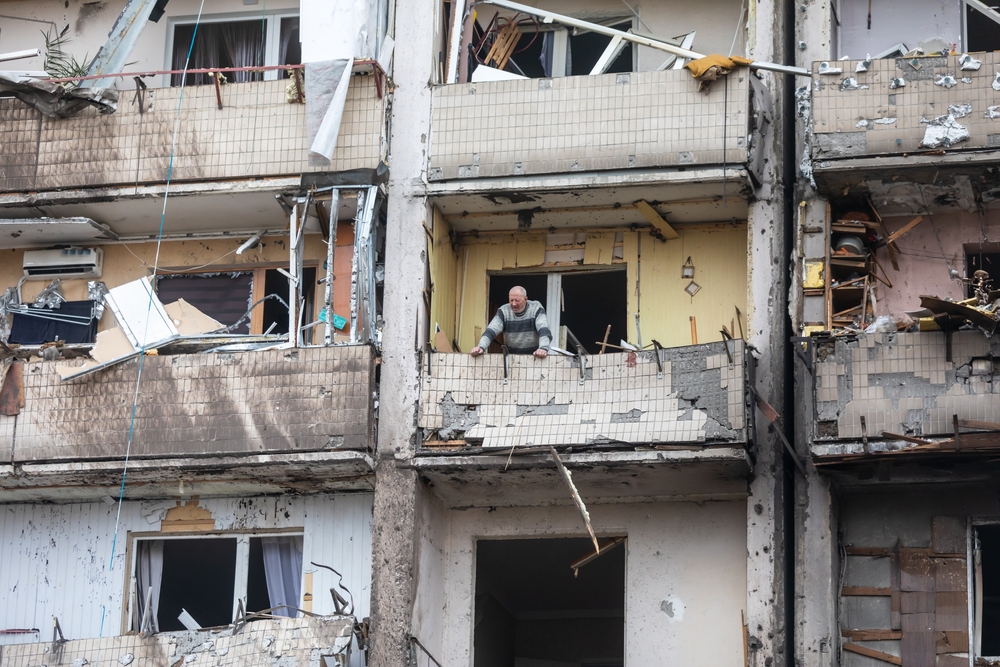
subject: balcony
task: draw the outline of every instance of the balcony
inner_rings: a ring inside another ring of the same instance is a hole
[[[900,471],[921,461],[948,459],[951,463],[930,468],[924,466],[918,474],[943,479],[973,479],[988,472],[982,464],[983,456],[995,458],[994,450],[1000,445],[1000,395],[994,392],[999,372],[992,359],[1000,355],[1000,343],[975,329],[949,333],[937,332],[876,334],[815,340],[813,427],[810,446],[815,465],[832,470],[854,466],[881,466],[879,475],[888,480],[892,470]],[[958,465],[963,461],[973,468],[965,469]]]
[[[385,103],[377,93],[373,76],[354,76],[351,82],[332,166],[320,168],[309,168],[305,105],[286,101],[286,80],[226,84],[220,88],[221,103],[213,86],[189,86],[184,88],[171,181],[190,181],[295,176],[315,171],[341,171],[376,168],[381,160]],[[117,112],[103,116],[90,107],[72,118],[52,120],[14,99],[0,99],[0,128],[6,139],[0,147],[0,192],[40,191],[71,188],[161,184],[167,180],[181,88],[148,89],[142,109],[130,93],[123,91]]]
[[[163,666],[203,662],[223,666],[279,664],[292,666],[321,665],[344,667],[348,666],[355,619],[350,616],[314,616],[303,618],[275,618],[255,621],[244,626],[179,632],[165,632],[146,637],[135,635],[11,645],[2,647],[3,662],[10,667],[27,667],[41,664],[45,661],[68,665],[107,664]]]
[[[727,165],[759,172],[761,127],[752,120],[756,109],[768,105],[766,89],[744,70],[731,75],[728,82],[719,81],[706,93],[697,93],[697,85],[687,71],[671,70],[567,77],[484,82],[439,86],[433,89],[433,111],[428,180],[441,181],[613,170],[688,169]]]
[[[231,478],[235,473],[251,488],[286,490],[304,485],[317,490],[370,489],[373,430],[374,352],[368,345],[346,345],[231,353],[155,355],[144,358],[132,439],[128,476],[130,484],[163,484],[165,479],[180,476],[197,486]],[[121,484],[122,462],[129,437],[138,360],[133,359],[74,380],[62,381],[55,363],[41,362],[13,363],[3,386],[21,384],[21,408],[7,409],[0,420],[0,489],[8,500],[27,498],[42,486],[58,484],[84,494]]]
[[[753,463],[752,426],[748,395],[753,364],[741,340],[667,349],[652,352],[594,355],[576,359],[551,355],[547,359],[497,354],[474,358],[467,355],[431,353],[424,363],[419,424],[425,436],[414,464],[448,505],[489,505],[499,498],[515,496],[521,503],[550,502],[566,496],[550,459],[549,446],[564,450],[563,457],[585,499],[604,499],[646,496],[745,493],[745,481]],[[608,468],[618,468],[619,475],[607,475]],[[620,474],[634,468],[634,476]]]
[[[828,62],[826,74],[820,73],[820,62],[813,65],[812,92],[811,152],[815,179],[822,189],[840,193],[848,186],[866,189],[876,201],[903,197],[918,198],[917,190],[903,191],[909,182],[931,187],[923,195],[933,204],[944,187],[976,200],[971,190],[981,191],[985,202],[996,198],[991,180],[971,188],[968,181],[977,182],[979,173],[995,162],[1000,141],[997,107],[991,105],[995,96],[992,85],[1000,65],[1000,53],[976,53],[971,56],[981,63],[977,69],[963,69],[958,56],[884,59],[871,61],[865,72],[856,72],[859,60]],[[887,169],[906,171],[905,177],[895,171],[890,178],[879,173]]]

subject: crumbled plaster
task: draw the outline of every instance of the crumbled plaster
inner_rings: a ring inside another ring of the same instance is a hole
[[[927,126],[921,146],[927,148],[950,147],[958,143],[969,140],[970,134],[967,127],[958,123],[955,116],[951,113],[929,120],[921,119]]]

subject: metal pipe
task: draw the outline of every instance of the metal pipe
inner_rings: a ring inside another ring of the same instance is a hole
[[[556,22],[561,24],[586,30],[611,37],[619,37],[624,40],[663,51],[689,59],[700,59],[706,55],[661,41],[607,27],[514,2],[507,0],[488,0],[479,4],[488,4],[501,7],[542,18],[547,22]],[[772,71],[803,76],[811,77],[811,72],[807,69],[765,62],[754,62],[750,64],[750,69]],[[975,2],[979,0],[964,0],[968,2]]]
[[[0,62],[4,62],[35,57],[39,57],[41,54],[41,50],[36,48],[37,49],[30,49],[0,54]]]
[[[297,320],[295,311],[298,303],[298,274],[296,270],[296,262],[295,239],[297,235],[298,219],[300,205],[297,201],[292,207],[292,211],[289,217],[289,273],[288,277],[289,287],[288,310],[288,342],[294,346],[296,342],[296,328]]]

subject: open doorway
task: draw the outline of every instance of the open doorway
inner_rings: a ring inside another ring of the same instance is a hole
[[[589,539],[573,538],[483,540],[477,541],[474,634],[474,667],[619,667],[624,665],[625,597],[625,547],[617,546],[580,568],[576,578],[570,564],[594,551]]]
[[[627,339],[627,271],[623,268],[605,270],[576,270],[546,273],[500,273],[489,276],[489,303],[488,322],[495,314],[497,309],[507,302],[509,289],[517,285],[524,287],[529,299],[541,302],[545,308],[549,326],[554,338],[553,345],[575,352],[572,342],[567,340],[567,329],[580,342],[588,354],[598,353],[609,324],[611,328],[606,341],[615,345],[622,339]],[[500,352],[501,341],[495,341],[488,352],[494,353]]]
[[[978,656],[994,658],[1000,657],[1000,524],[976,526],[977,571],[975,575],[977,587],[977,616],[976,627],[979,638]]]

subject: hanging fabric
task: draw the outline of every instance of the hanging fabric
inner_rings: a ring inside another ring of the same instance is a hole
[[[146,593],[151,589],[150,604],[150,626],[153,632],[159,632],[157,617],[162,580],[163,562],[163,549],[164,545],[162,540],[139,540],[137,544],[136,594],[138,617],[136,621],[136,630],[141,631],[141,625],[145,610]]]
[[[266,583],[271,607],[279,607],[285,605],[298,608],[300,602],[303,549],[301,536],[261,537]],[[274,615],[292,618],[297,617],[299,613],[294,609],[283,608],[272,611]]]

